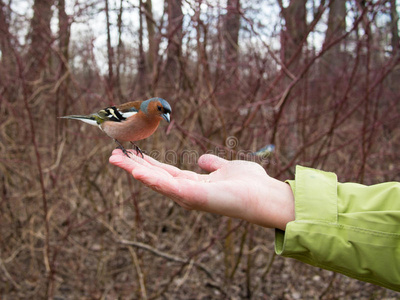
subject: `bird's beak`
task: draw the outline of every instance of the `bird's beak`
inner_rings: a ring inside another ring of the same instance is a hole
[[[170,114],[169,113],[165,113],[161,115],[163,119],[165,119],[169,124],[170,122]]]

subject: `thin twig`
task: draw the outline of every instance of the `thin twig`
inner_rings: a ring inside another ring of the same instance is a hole
[[[186,259],[176,256],[167,253],[159,250],[148,245],[140,242],[125,240],[123,239],[118,241],[118,243],[125,245],[133,246],[147,251],[155,255],[163,258],[168,260],[184,264],[185,265],[190,264],[191,260],[192,259]],[[210,279],[215,280],[212,271],[208,270],[209,269],[202,264],[197,262],[193,262],[194,267],[195,266],[204,272]]]

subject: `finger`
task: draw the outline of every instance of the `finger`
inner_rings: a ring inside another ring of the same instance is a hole
[[[146,185],[152,189],[166,196],[173,198],[177,198],[176,185],[176,181],[173,176],[169,174],[163,169],[154,167],[154,169],[149,168],[139,165],[133,169],[131,173],[134,178]]]
[[[232,216],[238,217],[240,215],[236,212],[240,211],[240,202],[236,203],[231,201],[230,199],[234,199],[234,195],[225,196],[223,192],[221,197],[215,196],[221,194],[221,186],[217,184],[197,178],[195,180],[188,178],[177,177],[170,174],[162,168],[153,167],[154,169],[141,165],[137,165],[132,171],[133,177],[152,189],[172,199],[181,206],[187,209],[194,209]],[[221,163],[228,162],[222,159]]]
[[[169,172],[172,176],[178,175],[181,170],[180,169],[170,165],[163,163],[162,163],[155,159],[147,155],[145,155],[144,158],[147,162],[155,166],[157,166],[164,169]]]
[[[112,152],[112,155],[122,155],[123,154],[122,150],[117,148],[118,149],[114,149]]]
[[[208,205],[206,191],[203,187],[204,183],[189,179],[183,178],[178,178],[174,177],[169,174],[166,175],[161,172],[166,170],[160,169],[157,171],[150,171],[142,166],[139,166],[132,171],[132,175],[138,180],[157,192],[162,194],[172,199],[181,206],[187,209],[196,209],[205,210]]]
[[[200,157],[198,161],[198,165],[204,170],[208,172],[212,172],[217,170],[219,169],[228,163],[229,163],[229,161],[214,155],[210,154],[205,154]]]
[[[128,158],[120,149],[114,149],[112,153],[112,156],[122,156],[122,157],[127,159],[131,159],[131,160],[146,166],[150,166],[151,164],[145,159],[147,155],[144,154],[144,158],[142,158],[142,156],[134,151],[128,150],[129,156]]]
[[[127,151],[129,155],[129,157],[139,158],[143,160],[142,156],[134,150],[132,149],[127,149]],[[124,154],[122,150],[118,148],[112,151],[112,155],[121,155],[127,157],[126,154]]]
[[[122,168],[131,173],[133,169],[138,167],[138,165],[142,165],[154,171],[159,168],[164,169],[168,169],[169,165],[163,164],[148,156],[144,154],[144,159],[140,156],[135,155],[131,153],[128,158],[120,149],[114,149],[111,156],[109,159],[110,163]],[[172,168],[178,169],[174,167],[170,166]],[[171,173],[178,173],[175,171]]]
[[[132,160],[131,160],[123,154],[121,155],[118,153],[114,153],[113,151],[113,155],[109,157],[109,162],[114,165],[124,169],[129,172],[133,171],[132,170],[135,166],[135,162]]]
[[[144,160],[142,158],[131,153],[129,157],[128,157],[120,150],[114,150],[111,155],[109,159],[110,163],[124,169],[129,172],[131,172],[133,168],[137,165],[143,165],[150,166],[150,164]]]
[[[180,169],[174,166],[160,162],[156,160],[149,156],[145,155],[144,157],[146,161],[152,165],[163,169],[173,176],[176,177],[190,179],[195,180],[199,179],[199,174],[196,173],[191,171],[183,170]]]
[[[122,168],[130,173],[137,179],[137,174],[143,174],[147,176],[152,176],[157,179],[157,175],[159,177],[169,178],[175,175],[171,174],[166,170],[158,165],[154,165],[150,163],[144,159],[140,156],[131,155],[128,158],[122,151],[118,150],[114,150],[112,155],[109,159],[110,163]]]

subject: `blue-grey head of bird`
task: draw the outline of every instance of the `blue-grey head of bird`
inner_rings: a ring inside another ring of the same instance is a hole
[[[151,111],[151,114],[156,114],[158,115],[169,123],[170,121],[171,107],[169,103],[165,100],[161,98],[153,98],[146,100],[141,103],[140,110],[144,112],[147,116]]]

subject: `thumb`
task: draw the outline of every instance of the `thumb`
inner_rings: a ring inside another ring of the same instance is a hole
[[[217,170],[219,169],[228,163],[229,163],[229,161],[214,155],[210,154],[205,154],[200,157],[198,161],[198,165],[204,170],[208,172],[212,172]]]

